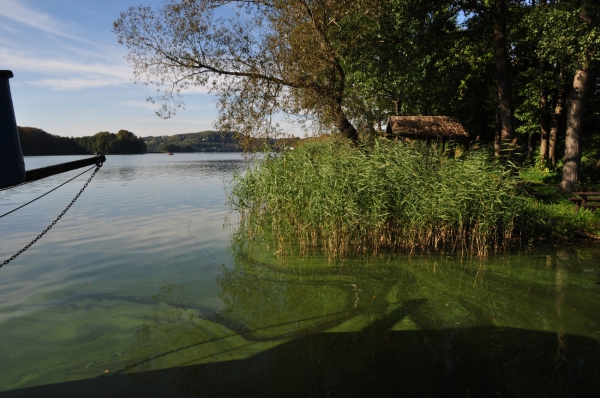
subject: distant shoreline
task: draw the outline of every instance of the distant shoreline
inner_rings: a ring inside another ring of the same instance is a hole
[[[22,155],[25,157],[41,157],[62,156],[75,156],[84,157],[95,156],[92,154],[56,154],[54,155]],[[232,153],[241,154],[243,151],[205,151],[201,152],[171,152],[174,154],[193,154],[214,153]],[[145,152],[147,153],[133,154],[109,154],[105,156],[136,156],[150,154],[168,154],[168,152]]]

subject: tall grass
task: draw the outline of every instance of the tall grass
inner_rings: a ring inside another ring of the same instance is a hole
[[[272,235],[281,249],[287,244],[298,244],[301,250],[321,249],[333,256],[344,256],[351,253],[375,253],[381,250],[403,250],[409,252],[461,252],[484,256],[491,251],[498,251],[549,231],[553,226],[553,219],[517,188],[518,179],[489,161],[487,152],[475,151],[457,159],[441,155],[433,148],[423,145],[411,145],[385,140],[378,140],[368,146],[358,147],[344,140],[331,138],[307,143],[284,154],[268,156],[244,172],[235,176],[229,195],[230,206],[241,213],[241,228],[252,237],[265,233]]]

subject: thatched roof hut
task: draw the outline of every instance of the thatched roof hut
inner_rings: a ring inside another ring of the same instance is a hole
[[[386,137],[391,138],[397,138],[401,137],[410,139],[427,140],[455,140],[468,137],[467,133],[457,118],[444,116],[391,116],[388,120],[386,128]]]

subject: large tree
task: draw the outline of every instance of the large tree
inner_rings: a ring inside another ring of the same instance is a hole
[[[461,37],[456,20],[458,8],[450,6],[447,0],[397,0],[381,2],[380,14],[377,19],[368,19],[362,23],[371,23],[361,36],[365,44],[344,64],[348,83],[348,94],[352,99],[349,103],[349,114],[356,119],[364,118],[365,125],[370,126],[382,125],[389,115],[452,115],[457,101],[458,88],[465,73],[464,67],[468,62],[464,56],[464,48],[458,57],[455,42]]]
[[[577,38],[578,50],[576,55],[575,70],[571,93],[567,100],[567,125],[565,147],[565,153],[563,169],[563,176],[560,187],[570,192],[576,189],[576,183],[579,179],[582,151],[583,118],[586,99],[591,81],[591,75],[592,61],[598,57],[597,53],[599,49],[600,30],[598,24],[598,5],[589,0],[583,0],[579,8],[574,11],[580,21],[579,25],[584,36]]]
[[[502,141],[509,142],[513,140],[515,131],[513,116],[513,103],[510,72],[510,65],[507,33],[508,13],[507,0],[454,0],[453,5],[460,8],[467,16],[475,14],[485,21],[489,20],[491,27],[490,32],[491,46],[493,54],[493,58],[496,69],[496,79],[498,95],[496,114],[496,127],[498,139],[502,139]]]
[[[128,8],[113,25],[120,43],[129,48],[127,58],[133,67],[136,79],[142,83],[159,86],[157,95],[148,100],[163,102],[158,116],[170,117],[177,108],[183,106],[180,93],[191,86],[206,86],[217,95],[220,114],[216,127],[248,135],[273,136],[278,133],[278,125],[272,121],[277,114],[292,115],[314,129],[336,127],[343,136],[356,140],[358,133],[346,111],[350,107],[345,66],[351,63],[350,59],[367,44],[361,38],[365,30],[370,28],[369,19],[378,18],[379,0],[167,0],[156,11],[143,6]]]
[[[568,73],[573,78],[566,102],[566,131],[563,173],[561,188],[568,191],[576,190],[576,184],[580,177],[580,167],[582,152],[582,140],[585,104],[591,85],[593,70],[600,58],[598,41],[600,37],[599,12],[599,6],[592,0],[570,0],[568,1],[554,1],[537,8],[535,15],[537,23],[531,30],[539,37],[537,52],[541,58],[546,59],[560,68],[560,77],[562,81]],[[556,102],[560,108],[563,95],[561,80]]]

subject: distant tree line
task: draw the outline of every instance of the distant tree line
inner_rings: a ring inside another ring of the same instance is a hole
[[[19,138],[23,155],[28,156],[53,155],[73,155],[92,154],[98,152],[105,154],[139,154],[146,153],[146,145],[143,139],[126,130],[121,130],[115,134],[107,132],[99,132],[93,136],[77,137],[62,137],[50,134],[41,129],[32,127],[18,127]]]
[[[144,137],[143,139],[147,147],[148,152],[241,152],[243,149],[233,133],[227,132],[205,131],[195,133],[174,135],[170,136]]]
[[[22,151],[24,156],[58,155],[75,155],[88,154],[89,152],[78,144],[73,138],[63,137],[52,135],[40,129],[32,127],[18,127],[18,132]]]
[[[145,141],[141,137],[137,137],[132,133],[126,130],[121,130],[115,134],[108,132],[100,132],[92,136],[79,137],[74,138],[77,143],[91,153],[99,151],[104,154],[142,154],[147,152]]]

